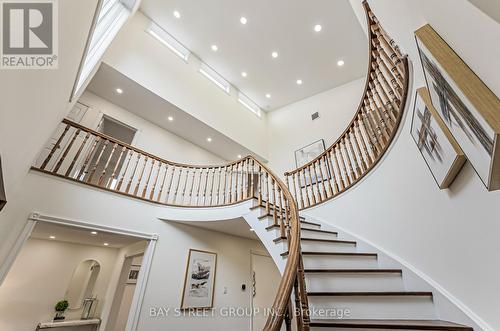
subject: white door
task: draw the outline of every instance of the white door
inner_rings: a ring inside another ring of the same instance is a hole
[[[255,253],[251,253],[252,272],[252,276],[254,276],[254,283],[251,289],[253,291],[252,296],[252,307],[254,311],[259,310],[259,313],[252,317],[252,331],[262,331],[267,319],[267,315],[264,315],[264,310],[272,307],[281,278],[281,276],[276,265],[270,256],[262,255]]]

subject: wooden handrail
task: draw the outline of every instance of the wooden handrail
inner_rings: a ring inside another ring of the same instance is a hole
[[[90,133],[94,135],[110,141],[119,145],[135,151],[148,157],[164,163],[181,167],[192,168],[201,168],[216,167],[225,166],[238,163],[240,161],[234,161],[229,163],[218,165],[203,165],[187,164],[179,163],[164,159],[128,144],[110,136],[100,132],[91,129],[73,121],[69,119],[65,118],[61,121],[63,123]]]
[[[297,204],[287,187],[267,166],[252,156],[222,165],[190,165],[168,161],[106,135],[64,118],[50,142],[31,169],[41,172],[108,191],[158,204],[180,207],[214,207],[230,205],[257,198],[259,205],[265,206],[266,212],[272,216],[275,223],[281,230],[281,235],[287,238],[290,252],[274,303],[272,311],[264,330],[269,331],[278,331],[290,307],[292,290],[295,288],[297,320],[300,330],[308,330],[308,309],[300,248],[300,224]]]
[[[355,115],[345,130],[335,142],[316,158],[301,166],[284,174],[288,185],[298,203],[301,210],[312,207],[336,197],[351,188],[375,167],[388,149],[398,130],[407,101],[409,81],[409,70],[407,57],[402,55],[394,40],[390,38],[382,27],[366,1],[362,4],[365,10],[368,27],[369,55],[368,72],[363,95]]]
[[[53,137],[52,141],[41,154],[32,169],[48,174],[108,191],[149,202],[176,207],[214,207],[231,205],[255,198],[280,230],[281,237],[287,238],[289,255],[272,309],[263,331],[278,331],[286,318],[287,331],[290,327],[290,319],[296,317],[297,330],[309,331],[309,311],[300,241],[299,201],[301,209],[309,208],[341,194],[354,185],[374,167],[388,148],[397,131],[407,99],[409,76],[407,56],[402,56],[394,42],[383,29],[365,1],[364,5],[369,28],[370,54],[367,79],[364,94],[355,116],[338,140],[323,153],[307,164],[285,174],[287,185],[265,165],[252,156],[222,165],[193,165],[171,162],[67,119],[63,120]]]

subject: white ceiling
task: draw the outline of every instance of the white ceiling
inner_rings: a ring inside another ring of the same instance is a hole
[[[292,0],[142,0],[141,11],[168,32],[265,110],[272,110],[343,84],[365,75],[368,55],[366,37],[356,17],[348,0],[318,0],[312,1]],[[246,25],[240,23],[240,16],[246,17],[248,21]],[[315,32],[314,27],[317,23],[322,26],[321,32]],[[336,62],[341,59],[345,61],[344,67],[338,67]],[[219,47],[217,53],[210,50],[213,43]],[[276,50],[280,56],[273,60],[271,53]],[[177,10],[182,16],[178,19],[172,14]],[[300,86],[295,83],[300,78],[304,83]],[[245,78],[240,74],[244,71],[249,75]],[[271,94],[271,99],[265,98],[267,93]]]
[[[484,0],[469,0],[470,2],[489,16],[495,20],[500,23],[500,2],[498,1]]]
[[[254,240],[259,240],[258,236],[254,232],[250,230],[250,226],[248,224],[242,217],[234,219],[229,220],[213,221],[168,221],[200,228],[206,229],[212,231],[219,232],[227,234],[234,236],[241,237]]]
[[[150,91],[103,62],[88,86],[88,90],[97,95],[161,127],[166,130],[171,132],[202,148],[206,149],[224,160],[235,160],[238,155],[246,156],[252,154],[249,150],[228,137],[182,110],[159,96]],[[124,90],[123,94],[117,94],[115,90],[118,86]],[[175,120],[172,122],[168,121],[168,116],[172,116]],[[213,142],[207,142],[207,137],[211,137]],[[253,154],[259,159],[265,161],[261,156]]]
[[[108,248],[122,248],[143,240],[138,238],[134,237],[98,231],[97,235],[92,235],[90,229],[85,229],[69,226],[55,224],[47,222],[37,222],[31,235],[32,238],[59,241],[87,245],[104,247],[104,243],[108,243]],[[55,239],[49,237],[54,235]]]

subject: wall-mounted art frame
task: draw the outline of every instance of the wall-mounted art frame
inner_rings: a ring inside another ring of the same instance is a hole
[[[430,97],[435,108],[488,190],[495,190],[500,189],[500,101],[496,96],[474,73],[433,29],[428,23],[415,32],[416,41]]]
[[[416,92],[414,108],[410,132],[421,154],[440,189],[448,188],[462,167],[466,160],[465,155],[434,107],[433,108],[427,88],[418,88]]]
[[[295,151],[295,157],[296,167],[298,168],[310,162],[323,153],[326,149],[324,140],[320,139],[310,144]],[[331,178],[331,171],[329,167],[326,168],[327,172],[326,177],[328,178],[323,178],[322,173],[324,170],[323,168],[321,172],[318,170],[311,170],[310,177],[301,178],[300,187],[305,187],[312,184],[326,180]]]
[[[2,167],[1,156],[0,157],[0,211],[2,210],[5,205],[7,201],[6,200],[5,190],[4,186],[3,175]]]
[[[137,282],[141,267],[141,265],[131,265],[129,269],[128,275],[127,277],[126,284],[136,284]]]
[[[217,258],[217,254],[216,253],[193,249],[188,250],[189,251],[181,303],[181,309],[209,309],[213,308],[214,290],[216,272]]]

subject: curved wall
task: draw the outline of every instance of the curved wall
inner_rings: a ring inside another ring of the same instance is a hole
[[[500,293],[500,265],[498,261],[500,226],[500,191],[488,192],[470,165],[466,164],[449,190],[439,190],[409,133],[415,88],[422,87],[424,82],[412,31],[429,22],[498,97],[500,93],[500,44],[494,42],[500,35],[500,25],[465,0],[453,0],[433,1],[428,0],[402,1],[377,0],[370,2],[371,7],[389,33],[410,57],[413,66],[414,76],[410,102],[402,130],[384,160],[358,185],[340,197],[315,208],[308,210],[307,214],[343,228],[367,239],[417,269],[485,330],[500,329],[500,317],[498,313],[500,298],[496,296],[487,297],[489,293]],[[365,25],[360,0],[350,0],[361,21]]]

